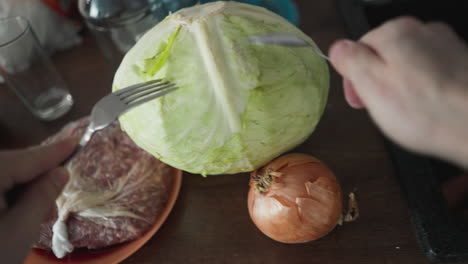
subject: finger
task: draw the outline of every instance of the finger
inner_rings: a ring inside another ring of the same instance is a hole
[[[385,69],[385,65],[379,56],[368,46],[362,43],[345,40],[343,41],[339,41],[332,45],[329,54],[331,63],[340,74],[354,85],[355,91],[361,100],[366,104],[367,100],[366,99],[373,96],[373,94],[377,93],[379,88],[379,78]]]
[[[21,250],[26,254],[35,241],[37,241],[39,232],[40,224],[45,220],[53,206],[56,199],[59,195],[68,180],[68,173],[66,169],[62,168],[58,168],[42,176],[36,181],[30,185],[24,195],[19,199],[18,203],[13,206],[11,210],[6,213],[1,223],[2,227],[7,227],[13,234],[9,238],[9,243],[17,250]]]
[[[77,138],[72,138],[47,145],[34,147],[22,150],[8,151],[0,152],[0,167],[4,176],[0,179],[0,191],[6,190],[17,184],[25,183],[46,172],[47,171],[56,167],[72,153],[78,142]]]
[[[370,72],[374,72],[383,68],[384,64],[380,57],[370,47],[363,43],[346,40],[339,40],[332,45],[329,52],[330,61],[335,68],[340,74],[349,79],[352,77],[363,77],[368,76]]]
[[[348,79],[343,79],[343,85],[345,97],[346,100],[350,106],[356,109],[361,109],[365,107],[364,104],[359,97],[356,92],[351,81],[347,80]]]

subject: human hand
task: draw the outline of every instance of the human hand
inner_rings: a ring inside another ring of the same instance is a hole
[[[425,24],[413,18],[403,17],[388,22],[366,34],[357,43],[347,40],[337,41],[331,48],[329,53],[332,64],[344,79],[343,84],[347,101],[353,107],[367,109],[373,119],[386,135],[401,145],[414,151],[444,158],[468,168],[468,47],[447,25],[440,23],[431,23]]]
[[[57,166],[72,153],[77,143],[76,139],[69,139],[45,146],[38,146],[22,150],[4,151],[0,153],[0,168],[2,169],[0,173],[0,238],[1,236],[0,247],[2,251],[2,262],[7,263],[20,263],[26,256],[34,242],[38,239],[40,225],[46,218],[53,207],[54,202],[64,187],[68,180],[68,173],[66,169]],[[26,188],[24,192],[12,206],[8,207],[5,197],[5,193],[10,189],[17,184],[26,184]]]

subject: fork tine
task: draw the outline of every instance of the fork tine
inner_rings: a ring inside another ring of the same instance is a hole
[[[139,83],[125,88],[117,91],[112,94],[114,94],[119,96],[129,91],[131,91],[135,89],[149,85],[150,85],[164,81],[161,79],[156,79],[158,80],[153,80],[142,83]]]
[[[167,85],[172,84],[168,81],[166,81],[164,82],[155,84],[142,87],[129,91],[126,93],[119,96],[121,100],[133,97],[138,97],[139,95],[140,94],[148,90],[152,89],[156,87],[163,87]]]
[[[134,101],[144,97],[163,90],[170,88],[175,87],[175,84],[171,83],[169,83],[161,87],[161,85],[160,84],[151,86],[146,89],[145,90],[127,97],[125,98],[121,98],[122,102],[126,103],[127,104],[131,103]]]
[[[177,89],[179,88],[177,87],[173,87],[152,95],[146,97],[140,100],[138,100],[129,104],[129,109],[130,109],[137,106],[152,100],[156,98],[160,97]]]

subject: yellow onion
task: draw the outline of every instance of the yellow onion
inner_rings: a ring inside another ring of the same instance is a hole
[[[342,210],[342,201],[340,185],[332,172],[324,163],[309,155],[295,153],[282,156],[261,169],[251,173],[250,187],[248,198],[248,207],[250,216],[257,227],[267,236],[277,241],[287,243],[303,243],[318,239],[329,233],[339,222]]]

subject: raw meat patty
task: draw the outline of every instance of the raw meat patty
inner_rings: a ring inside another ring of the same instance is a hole
[[[71,176],[69,185],[73,182],[72,192],[80,197],[81,204],[85,203],[85,208],[80,208],[80,204],[76,206],[77,210],[72,209],[66,220],[68,235],[68,241],[76,248],[86,247],[92,249],[104,247],[135,239],[145,233],[152,225],[165,207],[172,184],[172,177],[174,169],[156,159],[135,145],[131,140],[120,128],[117,122],[107,128],[96,133],[85,149],[72,160],[69,169]],[[72,136],[80,136],[84,133],[89,121],[88,117],[67,125],[57,134],[44,142],[48,143]],[[52,228],[57,218],[57,206],[52,216],[41,227],[40,238],[36,246],[48,249],[52,248]]]

